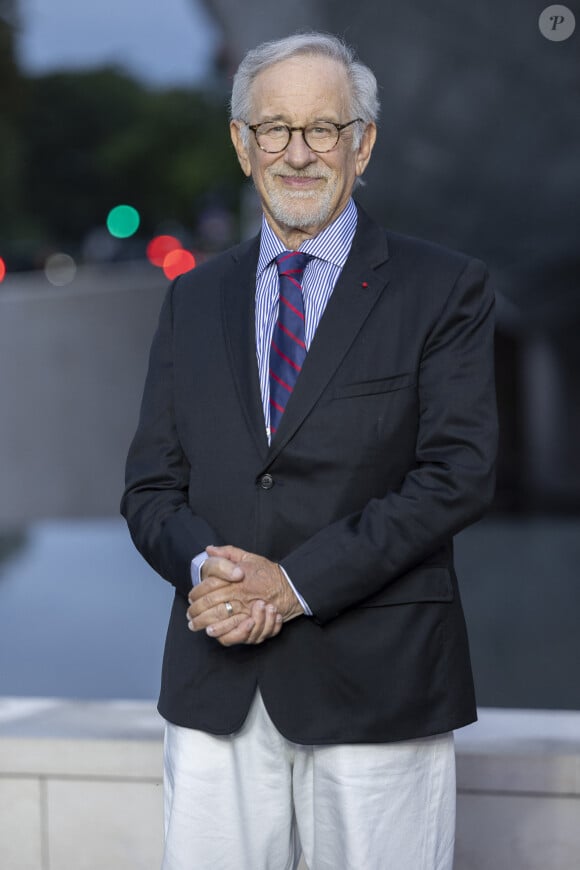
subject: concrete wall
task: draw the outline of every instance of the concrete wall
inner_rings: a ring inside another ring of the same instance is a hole
[[[61,702],[49,699],[0,699],[0,867],[13,870],[159,870],[162,851],[162,723],[150,702]],[[580,851],[580,713],[548,712],[482,709],[479,723],[456,734],[458,765],[458,820],[455,870],[577,870]]]

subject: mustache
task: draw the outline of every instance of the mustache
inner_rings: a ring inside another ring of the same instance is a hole
[[[307,168],[288,171],[282,171],[279,169],[270,169],[268,173],[274,177],[289,178],[310,178],[315,179],[320,178],[327,179],[332,175],[332,171],[320,168],[313,168],[305,167]]]

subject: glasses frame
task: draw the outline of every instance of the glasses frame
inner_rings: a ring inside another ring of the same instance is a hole
[[[321,154],[328,153],[336,148],[339,143],[342,131],[353,124],[359,122],[364,123],[362,118],[356,118],[344,124],[338,124],[334,122],[326,121],[322,123],[329,124],[336,128],[337,134],[336,142],[329,149],[320,150],[312,147],[308,142],[306,138],[305,132],[308,127],[315,126],[317,122],[301,127],[295,127],[285,124],[276,124],[287,129],[288,138],[284,146],[274,151],[268,150],[263,147],[258,140],[258,129],[268,123],[278,123],[265,121],[258,124],[249,124],[244,122],[248,128],[253,132],[258,146],[264,153],[273,154],[279,154],[286,150],[290,143],[293,132],[300,132],[305,143],[308,148],[315,153]]]

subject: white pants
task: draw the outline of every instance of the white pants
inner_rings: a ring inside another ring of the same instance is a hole
[[[165,850],[162,870],[296,870],[302,848],[309,870],[452,870],[455,820],[455,763],[452,733],[399,743],[373,745],[303,746],[287,741],[272,724],[258,692],[242,729],[235,734],[221,737],[167,723],[165,739]]]

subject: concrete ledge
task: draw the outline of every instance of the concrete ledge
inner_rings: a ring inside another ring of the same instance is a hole
[[[159,870],[162,850],[162,745],[163,723],[151,702],[85,702],[4,698],[0,704],[0,867],[18,870]],[[458,788],[458,820],[455,870],[577,870],[580,851],[580,712],[482,709],[479,722],[456,733]]]
[[[0,700],[0,868],[16,870],[158,870],[161,864],[163,831],[162,773],[162,745],[163,723],[151,702],[79,702],[50,699],[6,699]]]
[[[580,858],[580,713],[568,711],[544,711],[485,709],[480,711],[480,722],[456,733],[458,794],[455,870],[578,870]]]
[[[163,721],[157,712],[155,704],[149,701],[127,701],[123,700],[97,701],[64,700],[53,698],[0,698],[0,738],[11,737],[98,739],[159,740],[163,738]]]
[[[580,713],[571,711],[541,711],[486,709],[480,711],[480,721],[456,733],[458,791],[500,792],[507,794],[550,794],[580,797]]]

